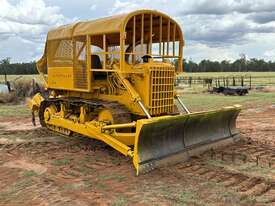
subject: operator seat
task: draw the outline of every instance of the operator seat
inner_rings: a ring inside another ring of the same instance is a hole
[[[91,55],[91,68],[94,69],[102,69],[102,65],[100,59],[98,55]]]
[[[91,55],[91,68],[94,69],[103,69],[101,61],[98,55]],[[103,80],[107,79],[107,73],[105,72],[94,71],[93,74],[94,80]]]

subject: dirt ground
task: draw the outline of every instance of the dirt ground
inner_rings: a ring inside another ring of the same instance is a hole
[[[241,132],[241,141],[228,147],[210,151],[200,156],[192,158],[189,162],[185,162],[168,167],[157,169],[149,173],[136,177],[132,162],[104,144],[88,138],[78,136],[66,137],[56,134],[39,127],[32,127],[30,118],[19,117],[0,118],[0,205],[39,205],[43,206],[52,205],[134,205],[275,205],[275,106],[268,105],[264,107],[252,107],[243,111],[238,120],[238,126]]]

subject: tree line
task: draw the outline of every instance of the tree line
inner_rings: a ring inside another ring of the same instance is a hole
[[[247,71],[254,72],[260,72],[275,71],[275,62],[270,61],[266,61],[262,59],[258,59],[254,58],[247,60],[245,58],[241,58],[232,62],[225,60],[218,62],[220,61],[202,60],[201,62],[197,63],[196,62],[183,60],[184,71],[187,72],[249,72]]]
[[[226,60],[220,61],[203,60],[197,63],[191,60],[187,61],[184,58],[183,62],[184,70],[186,72],[245,72],[250,71],[254,72],[275,71],[275,62],[270,61],[266,61],[262,59],[258,59],[254,58],[247,60],[243,57],[232,62]],[[36,62],[34,61],[27,63],[10,63],[10,58],[7,58],[0,60],[0,76],[5,74],[9,75],[14,74],[18,75],[31,74],[37,74],[36,66]],[[177,65],[177,61],[173,62]]]
[[[0,75],[6,75],[4,74],[11,75],[17,75],[32,74],[36,74],[38,73],[36,69],[36,62],[32,61],[33,62],[23,63],[10,63],[10,58],[6,58],[1,60],[0,61]]]

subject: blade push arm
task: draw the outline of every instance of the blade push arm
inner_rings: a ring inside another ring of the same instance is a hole
[[[120,80],[123,84],[126,89],[130,95],[132,99],[132,101],[138,104],[141,109],[147,117],[148,119],[152,117],[151,116],[150,114],[142,102],[142,101],[139,95],[133,87],[127,78],[126,78],[120,73],[118,73],[118,76]]]

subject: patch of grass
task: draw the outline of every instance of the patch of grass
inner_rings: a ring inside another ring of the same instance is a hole
[[[19,196],[21,191],[22,192],[27,188],[32,186],[34,182],[33,181],[31,178],[25,178],[21,180],[20,180],[15,183],[11,185],[3,191],[3,190],[1,191],[0,196],[0,202],[3,203],[14,202],[18,202],[19,200]]]
[[[57,159],[53,161],[53,165],[58,166],[65,166],[70,164],[72,160],[68,158],[63,158],[65,159]]]
[[[31,112],[27,107],[26,105],[6,105],[0,104],[0,117],[26,117],[31,116]]]
[[[91,179],[85,179],[83,180],[84,182],[84,187],[87,188],[93,188],[91,187],[95,184],[94,183]]]
[[[82,159],[81,159],[79,163],[81,164],[90,163],[95,163],[97,160],[92,156],[86,156]]]
[[[96,170],[92,168],[84,167],[85,166],[78,168],[78,171],[85,175],[89,175],[94,173]]]
[[[204,200],[201,200],[199,196],[193,191],[184,191],[180,193],[178,197],[178,201],[177,205],[195,205],[206,206],[207,204],[202,201]]]
[[[194,187],[191,185],[187,185],[179,190],[176,189],[182,186],[181,185],[167,186],[163,186],[161,182],[161,192],[158,194],[156,195],[161,195],[161,197],[163,197],[167,200],[173,205],[187,206],[192,205],[200,205],[204,206],[207,205],[202,199],[199,195],[199,189]]]
[[[115,206],[121,206],[126,205],[128,201],[126,197],[120,196],[119,197],[115,199],[113,203],[110,205]]]
[[[30,177],[35,176],[38,174],[36,172],[32,170],[27,170],[29,171],[24,171],[22,175],[24,176],[22,177]]]
[[[92,178],[86,178],[82,181],[84,182],[84,187],[87,191],[88,190],[92,188],[96,190],[101,190],[107,192],[105,191],[110,190],[110,186],[109,188],[110,185],[108,185],[103,182],[101,182],[103,181],[98,179]]]
[[[214,166],[217,167],[224,167],[226,163],[227,164],[229,164],[224,162],[224,161],[217,159],[212,159],[207,161],[208,165]]]
[[[235,192],[227,190],[224,190],[218,195],[221,200],[228,203],[233,204],[237,205],[236,204],[237,202],[241,203],[241,198],[238,196],[236,196]],[[243,199],[244,201],[244,196]]]
[[[244,171],[248,172],[253,175],[257,176],[261,176],[271,181],[274,181],[275,172],[274,168],[264,167],[253,165],[251,166],[246,167],[248,168],[242,168],[239,170],[246,172]]]
[[[110,179],[115,180],[116,180],[120,182],[124,180],[126,177],[122,175],[114,173],[113,174],[107,175],[102,175],[97,178],[100,180],[112,180]]]
[[[257,162],[249,162],[240,164],[228,163],[227,161],[217,160],[209,160],[207,161],[208,165],[216,167],[222,167],[226,169],[227,170],[235,172],[236,171],[249,176],[253,176],[262,177],[267,179],[271,181],[275,174],[275,170],[273,168],[257,166],[256,163]]]
[[[207,194],[210,199],[215,199],[220,200],[223,202],[229,203],[229,205],[235,205],[233,206],[244,205],[254,205],[256,202],[255,197],[251,196],[240,196],[240,194],[236,191],[230,188],[226,187],[224,187],[221,183],[217,183],[212,181],[201,181],[197,190],[197,192],[200,192],[200,190],[207,191],[210,187],[212,191]]]
[[[116,165],[120,165],[121,161],[119,158],[114,158],[116,159],[111,159],[112,164]]]
[[[266,204],[263,205],[268,205],[269,203],[268,202],[271,200],[266,196],[263,195],[258,197],[257,196],[256,200],[258,203],[268,203]]]
[[[71,190],[69,191],[74,190],[78,190],[86,186],[85,185],[83,182],[79,182],[77,183],[67,183],[62,186],[62,189],[67,190]]]

